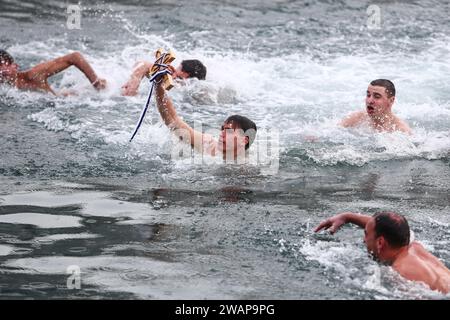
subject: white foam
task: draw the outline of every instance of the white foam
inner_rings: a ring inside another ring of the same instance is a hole
[[[36,237],[34,240],[38,242],[51,242],[63,240],[76,239],[88,239],[97,238],[101,236],[99,235],[87,233],[78,233],[76,234],[54,234],[46,236],[40,237]]]

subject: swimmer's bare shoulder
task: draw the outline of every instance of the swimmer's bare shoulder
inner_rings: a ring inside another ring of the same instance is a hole
[[[430,253],[419,243],[415,241],[411,244],[407,255],[403,258],[397,259],[392,266],[400,275],[409,280],[423,282],[429,286],[433,290],[438,290],[444,293],[448,293],[450,288],[450,275],[444,265],[435,257]]]
[[[349,127],[354,127],[359,125],[366,120],[367,116],[366,112],[364,111],[356,111],[358,112],[354,112],[345,117],[339,124],[341,126],[346,128]]]
[[[398,130],[407,134],[412,135],[413,133],[412,129],[409,126],[406,122],[401,119],[397,117],[396,118],[396,126]]]
[[[450,286],[450,272],[441,260],[440,260],[432,254],[425,249],[419,242],[414,241],[411,245],[414,251],[414,254],[420,257],[425,260],[438,270],[438,272],[442,273],[442,275],[445,275],[448,280]]]
[[[400,275],[409,280],[422,282],[426,283],[430,287],[436,280],[435,274],[430,269],[425,261],[419,256],[415,254],[409,254],[405,257],[396,260],[392,266]],[[412,247],[410,250],[415,251]]]

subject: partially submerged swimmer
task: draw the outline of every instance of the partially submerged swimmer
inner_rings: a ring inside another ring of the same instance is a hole
[[[378,79],[373,81],[372,81],[368,87],[365,101],[366,105],[366,110],[352,113],[341,121],[340,125],[344,127],[355,127],[367,125],[378,131],[392,132],[399,131],[412,135],[412,131],[408,124],[393,114],[392,107],[395,101],[395,95],[396,93],[394,84],[390,80],[382,79]]]
[[[173,79],[179,79],[196,78],[200,80],[204,80],[206,76],[207,70],[205,66],[198,60],[183,60],[177,68],[170,66],[168,67],[172,73],[171,75]],[[142,79],[149,74],[149,70],[153,67],[153,63],[145,61],[141,61],[136,64],[134,69],[129,79],[122,87],[122,95],[127,96],[134,96],[136,95]]]
[[[246,152],[255,139],[257,129],[255,123],[246,117],[238,115],[234,115],[227,118],[224,122],[221,128],[221,132],[218,140],[214,139],[211,135],[200,132],[195,130],[191,127],[178,116],[172,101],[167,95],[162,82],[155,83],[157,108],[167,127],[183,141],[190,144],[192,148],[201,153],[207,154],[211,156],[222,156],[224,160],[231,159],[235,160],[245,156]]]
[[[376,260],[382,263],[389,265],[402,276],[409,280],[422,282],[429,286],[432,290],[437,290],[443,293],[450,293],[450,270],[437,258],[430,253],[419,243],[415,241],[410,242],[410,230],[407,220],[402,216],[393,212],[381,212],[374,215],[373,217],[355,213],[345,212],[334,216],[322,222],[316,227],[315,232],[329,229],[333,235],[342,225],[349,223],[355,224],[364,229],[365,234],[364,241],[370,255]]]
[[[37,90],[51,93],[57,96],[57,94],[50,86],[48,82],[48,78],[72,66],[76,67],[85,74],[95,89],[100,90],[104,89],[106,85],[106,80],[99,78],[93,69],[80,52],[74,52],[66,55],[46,62],[41,63],[30,69],[22,72],[18,71],[19,67],[12,56],[7,52],[3,50],[0,50],[0,83],[6,83],[18,89],[33,90]]]

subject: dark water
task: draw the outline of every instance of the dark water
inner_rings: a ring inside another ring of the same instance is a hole
[[[325,217],[344,210],[372,213],[382,210],[394,210],[406,215],[417,239],[449,267],[450,139],[450,64],[448,1],[380,1],[381,29],[367,29],[367,1],[255,1],[235,2],[192,1],[184,4],[175,1],[82,2],[81,30],[68,30],[65,2],[0,1],[0,45],[12,54],[23,69],[74,50],[80,50],[109,84],[107,91],[97,94],[80,72],[70,69],[51,80],[54,89],[72,88],[80,93],[68,99],[0,87],[0,243],[0,298],[86,298],[349,299],[386,299],[449,298],[403,280],[387,267],[381,267],[367,257],[360,230],[349,226],[335,236],[313,234],[311,229]],[[138,97],[121,97],[120,90],[136,60],[149,58],[159,46],[174,49],[178,61],[196,57],[209,67],[206,82],[193,81],[170,92],[179,112],[188,123],[202,122],[204,130],[217,129],[228,115],[239,112],[256,120],[261,141],[265,132],[278,132],[280,150],[264,162],[244,165],[198,164],[191,158],[177,160],[170,156],[172,140],[153,109],[133,143],[127,143],[146,97],[148,86],[143,82]],[[362,109],[367,82],[382,76],[393,80],[398,90],[394,111],[414,128],[412,138],[399,134],[382,134],[337,128],[337,121],[353,110]],[[77,266],[81,272],[81,289],[67,289],[69,266]],[[319,138],[313,143],[304,138],[308,134]]]

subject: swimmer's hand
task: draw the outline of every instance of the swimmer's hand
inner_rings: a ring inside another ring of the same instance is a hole
[[[137,95],[140,82],[140,80],[132,77],[132,78],[121,87],[122,89],[122,95],[125,96],[133,96]]]
[[[336,215],[323,221],[315,228],[314,232],[318,232],[323,229],[325,230],[329,230],[330,233],[333,234],[338,231],[339,228],[343,225],[347,223],[347,220],[346,213],[342,213],[337,215]]]
[[[139,82],[136,82],[132,80],[130,80],[122,86],[122,95],[125,96],[133,96],[137,95],[137,90],[139,86]]]
[[[106,80],[101,78],[97,78],[92,84],[93,85],[95,89],[100,90],[102,90],[106,88],[106,84],[107,84]]]

